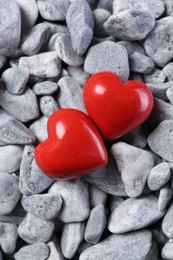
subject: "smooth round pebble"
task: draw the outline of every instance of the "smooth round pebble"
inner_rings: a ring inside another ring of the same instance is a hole
[[[173,239],[173,224],[172,220],[173,216],[173,204],[172,202],[166,213],[163,219],[162,224],[162,228],[163,232],[166,236],[168,238]]]
[[[57,83],[50,81],[41,81],[43,82],[36,83],[33,87],[32,89],[36,95],[40,96],[45,95],[51,95],[57,91],[58,87]]]
[[[12,254],[15,250],[18,237],[18,235],[17,226],[13,224],[9,223],[4,223],[0,222],[0,246],[2,250],[5,254]]]
[[[167,207],[171,200],[173,196],[173,191],[170,185],[168,184],[167,184],[163,186],[160,190],[158,201],[158,210],[162,211],[163,210]]]
[[[161,255],[163,259],[167,259],[172,260],[173,258],[173,241],[172,240],[168,242],[167,242],[162,249],[161,254]]]

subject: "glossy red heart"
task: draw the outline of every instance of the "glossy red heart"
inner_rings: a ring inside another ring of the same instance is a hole
[[[107,164],[108,159],[106,149],[103,142],[102,138],[96,127],[92,121],[87,115],[82,112],[75,109],[62,109],[57,111],[49,118],[48,123],[48,139],[37,146],[35,150],[35,159],[38,165],[46,175],[56,179],[68,179],[77,177],[82,176],[88,174],[97,169]]]
[[[84,87],[83,97],[85,106],[88,114],[95,123],[102,135],[106,140],[112,140],[117,138],[129,132],[138,126],[145,121],[151,112],[154,104],[153,99],[152,93],[144,83],[135,80],[129,81],[124,84],[119,77],[114,74],[110,72],[105,71],[96,74],[90,77],[87,81]]]

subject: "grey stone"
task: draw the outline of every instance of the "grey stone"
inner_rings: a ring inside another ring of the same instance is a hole
[[[13,94],[21,94],[25,91],[26,87],[26,84],[29,78],[29,74],[28,71],[24,70],[23,69],[16,66],[17,67],[10,68],[4,71],[2,75],[2,78],[5,85],[8,91]]]
[[[80,244],[78,250],[79,254],[80,254],[90,247],[94,245],[87,242],[88,241],[83,240]]]
[[[57,91],[58,87],[58,85],[54,82],[48,81],[44,81],[42,82],[36,83],[33,87],[32,89],[36,95],[51,95]]]
[[[143,75],[139,73],[135,72],[133,72],[130,74],[130,78],[128,79],[133,80],[137,80],[143,82],[144,82],[143,76],[144,74]]]
[[[134,52],[134,53],[130,55],[129,59],[130,69],[132,72],[136,72],[144,74],[148,74],[149,73],[153,70],[155,65],[152,59],[149,57],[143,54],[136,52]]]
[[[146,258],[146,260],[158,260],[159,255],[158,248],[156,241],[153,240],[152,245],[148,254]]]
[[[93,46],[99,43],[101,43],[105,41],[110,41],[114,42],[115,40],[116,39],[112,36],[108,36],[106,37],[102,38],[104,37],[93,37],[91,44],[91,46]]]
[[[20,200],[21,194],[18,187],[19,183],[17,178],[9,174],[0,172],[0,215],[6,215],[12,212],[19,200]]]
[[[23,94],[19,95],[12,94],[5,89],[4,86],[1,86],[0,93],[1,91],[0,100],[0,104],[3,109],[8,113],[15,117],[22,122],[26,122],[36,118],[39,116],[39,110],[36,96],[32,90],[31,89],[27,89]],[[27,103],[26,101],[27,99]]]
[[[155,67],[152,71],[151,73],[147,74],[144,75],[145,82],[149,84],[155,83],[153,84],[162,83],[165,81],[165,76],[161,70]]]
[[[21,30],[21,16],[19,7],[17,4],[15,0],[10,0],[7,2],[3,0],[1,0],[0,3],[1,8],[0,23],[1,24],[0,31],[1,38],[0,41],[0,54],[7,56],[9,56],[13,54],[17,48],[20,40]]]
[[[173,204],[172,202],[166,213],[163,219],[162,224],[162,229],[167,238],[172,239],[173,239],[173,224],[172,220],[173,216]]]
[[[13,224],[8,223],[4,223],[0,222],[0,244],[2,251],[6,254],[11,254],[15,251],[18,235],[17,226]]]
[[[14,255],[14,259],[17,260],[23,260],[24,258],[28,259],[37,260],[46,260],[49,255],[49,248],[45,243],[39,242],[41,243],[36,243],[32,245],[30,245],[24,246],[17,251]]]
[[[113,36],[118,39],[125,40],[135,41],[145,39],[145,38],[153,29],[155,25],[155,20],[153,16],[150,12],[144,10],[136,9],[138,8],[134,8],[132,9],[128,9],[120,12],[115,15],[110,16],[108,20],[104,23],[103,27],[104,27],[106,33]]]
[[[56,236],[54,234],[51,239],[47,244],[49,248],[50,252],[48,259],[47,257],[46,260],[64,260],[64,259],[61,249],[59,242]]]
[[[165,12],[167,16],[171,15],[173,12],[173,2],[170,0],[163,0],[163,1],[165,5]]]
[[[109,199],[109,208],[110,212],[113,212],[115,208],[116,208],[123,202],[124,202],[125,199],[123,197],[115,196],[111,196]]]
[[[160,17],[163,14],[164,10],[164,4],[162,0],[141,0],[140,2],[137,0],[123,0],[123,2],[120,0],[114,0],[113,5],[113,13],[115,14],[124,10],[133,8],[137,7],[139,10],[151,12],[154,16],[156,18]]]
[[[0,172],[9,173],[11,173],[18,170],[20,166],[23,150],[23,146],[15,145],[3,145],[5,146],[0,146]]]
[[[144,197],[135,198],[131,198],[127,199],[123,202],[116,208],[115,209],[110,216],[110,218],[108,224],[108,228],[110,232],[118,234],[119,233],[123,233],[143,228],[155,222],[162,217],[165,213],[165,211],[159,211],[157,208],[157,198],[153,195],[142,196]]]
[[[173,87],[169,85],[170,86],[166,91],[166,96],[172,105],[173,103]],[[172,85],[172,82],[169,83]]]
[[[31,56],[43,51],[47,45],[50,35],[50,28],[47,24],[43,23],[39,23],[23,34],[20,43],[20,48],[23,53],[29,56]]]
[[[68,33],[68,30],[66,25],[56,23],[45,21],[43,22],[48,25],[49,25],[51,34],[50,35],[52,36],[57,33]]]
[[[144,42],[144,47],[146,52],[154,61],[159,67],[164,67],[173,57],[173,51],[172,42],[173,38],[172,34],[173,30],[173,17],[169,16],[161,19],[156,22],[156,26],[155,27],[152,31],[146,38]],[[159,34],[159,39],[158,37]]]
[[[37,194],[29,196],[23,195],[21,202],[22,205],[26,211],[30,213],[39,218],[49,220],[54,219],[58,214],[61,208],[62,202],[61,196],[58,194]]]
[[[50,39],[47,46],[47,51],[55,51],[55,43],[57,38],[62,35],[66,33],[63,33],[59,32],[54,34],[53,34]]]
[[[162,249],[161,254],[161,255],[163,259],[167,259],[172,260],[173,258],[173,242],[171,239],[170,241],[166,243]]]
[[[87,259],[93,260],[97,259],[102,260],[107,259],[105,260],[110,260],[114,259],[118,260],[122,260],[126,259],[131,260],[145,260],[150,250],[152,243],[152,235],[150,231],[146,230],[141,230],[143,231],[139,231],[131,232],[127,234],[121,234],[117,235],[113,234],[109,236],[101,242],[96,245],[93,246],[83,252],[80,256],[79,260],[89,260]]]
[[[0,110],[0,143],[1,145],[10,144],[27,144],[34,143],[36,139],[35,138],[34,134],[24,125],[19,121],[12,116],[6,113],[1,109]]]
[[[173,148],[172,150],[173,142],[173,120],[165,120],[162,122],[149,134],[148,139],[148,144],[152,151],[153,151],[160,156],[165,159],[171,162],[173,162]]]
[[[91,185],[90,183],[89,187],[89,191],[90,203],[90,207],[93,208],[100,204],[101,204],[105,205],[107,197],[107,196],[106,192],[105,192],[97,187],[96,185]]]
[[[147,151],[141,149],[122,142],[118,142],[114,144],[113,144],[111,148],[111,152],[115,159],[117,163],[117,167],[121,173],[121,177],[124,184],[126,193],[130,197],[136,197],[142,194],[145,185],[148,177],[151,170],[154,165],[154,160],[152,154]]]
[[[169,81],[171,82],[158,83],[154,83],[148,84],[147,85],[152,92],[153,96],[158,98],[164,101],[168,101],[169,92],[168,89],[171,89],[173,82],[173,81]],[[168,92],[168,96],[167,94]]]
[[[54,183],[49,189],[49,193],[57,193],[62,197],[63,201],[63,205],[61,210],[58,216],[62,221],[66,223],[83,221],[88,218],[90,209],[89,208],[89,196],[87,183],[82,179],[80,178],[76,178],[78,179],[70,180],[59,180]]]
[[[164,75],[166,80],[169,82],[169,81],[173,81],[173,74],[172,76],[173,70],[173,62],[171,62],[167,64],[162,70],[163,75]]]
[[[48,120],[47,117],[44,116],[40,117],[40,118],[36,120],[31,124],[29,129],[34,133],[38,141],[41,142],[47,139],[48,136],[47,131],[47,124]]]
[[[61,108],[74,108],[82,111],[85,112],[85,109],[82,96],[82,88],[74,78],[67,76],[65,76],[58,81],[59,91],[58,95],[57,100]]]
[[[28,3],[28,0],[16,0],[16,1],[20,8],[21,13],[22,31],[24,31],[32,27],[35,23],[38,17],[38,8],[36,0],[30,0]]]
[[[50,239],[53,233],[54,229],[54,225],[52,221],[40,219],[29,213],[28,213],[24,219],[21,223],[18,228],[18,233],[21,238],[25,241],[30,244],[33,244],[39,242],[48,242]]]
[[[70,5],[67,11],[66,20],[67,26],[70,33],[71,37],[72,46],[75,52],[80,55],[84,54],[88,47],[92,39],[93,35],[93,31],[94,21],[92,13],[89,4],[84,0],[74,0]]]
[[[112,5],[114,0],[98,0],[97,7],[98,8],[106,9],[107,10],[111,13],[112,13]]]
[[[6,56],[0,54],[0,69],[4,66],[7,60]]]
[[[55,77],[59,75],[61,70],[61,62],[56,53],[57,52],[44,52],[42,53],[28,57],[21,57],[19,60],[19,66],[28,70],[31,75],[40,77],[41,78],[51,78]]]
[[[170,167],[168,163],[166,162],[162,162],[164,163],[161,163],[152,168],[148,177],[148,185],[149,189],[154,191],[157,190],[158,190],[163,186],[170,180],[171,174]]]
[[[83,87],[86,82],[87,79],[89,78],[90,74],[84,71],[82,67],[80,67],[68,66],[67,69],[68,72],[71,77],[72,77]]]
[[[60,109],[59,105],[58,104],[55,99],[51,96],[43,96],[42,98],[41,96],[39,103],[40,109],[42,113],[45,117],[49,117],[50,116],[56,111]]]
[[[104,23],[111,15],[109,11],[105,9],[101,8],[98,8],[93,11],[94,25],[94,35],[98,37],[104,37],[108,35],[104,32],[103,23],[104,25]]]
[[[84,61],[83,57],[75,52],[72,46],[71,38],[69,34],[62,34],[56,38],[55,45],[55,50],[59,58],[65,62],[67,64],[71,66],[78,66],[82,65]]]
[[[27,145],[28,146],[25,146],[22,159],[20,170],[19,184],[19,188],[22,193],[26,195],[31,195],[43,192],[46,189],[55,181],[53,179],[47,176],[40,170],[35,161],[34,156],[34,147],[30,145],[31,146]]]
[[[163,210],[167,207],[173,196],[173,191],[170,185],[166,184],[168,185],[163,186],[160,190],[158,201],[158,210],[162,211]]]
[[[85,231],[85,235],[84,236],[86,241],[92,244],[97,244],[99,241],[106,226],[107,221],[105,207],[103,204],[99,204],[91,210],[90,215],[88,219]]]
[[[62,252],[65,258],[66,257],[68,259],[73,259],[74,256],[78,249],[79,245],[84,238],[84,236],[85,224],[82,222],[78,222],[80,223],[65,223],[63,227],[61,238],[61,242],[60,240]]]
[[[131,55],[135,52],[139,53],[144,55],[145,53],[144,48],[143,50],[142,44],[141,46],[138,42],[124,41],[118,41],[119,44],[125,47],[127,51],[129,56]]]
[[[40,15],[46,20],[53,21],[61,21],[65,20],[67,11],[70,4],[70,1],[68,0],[58,0],[60,1],[52,0],[39,0],[37,1]]]
[[[107,165],[104,167],[87,176],[86,179],[89,182],[96,185],[99,188],[109,194],[117,196],[126,196],[126,194],[123,182],[122,181],[120,173],[118,170],[116,163],[112,156],[109,156],[109,160]]]
[[[153,240],[156,241],[159,248],[160,249],[162,249],[164,245],[168,242],[168,240],[164,235],[162,231],[158,231],[157,229],[152,229],[151,231],[153,236]]]
[[[128,57],[126,49],[122,46],[117,43],[109,41],[106,41],[95,45],[90,48],[86,56],[84,64],[84,70],[89,73],[92,74],[102,71],[110,71],[118,75],[123,81],[127,81],[129,76],[129,70]]]

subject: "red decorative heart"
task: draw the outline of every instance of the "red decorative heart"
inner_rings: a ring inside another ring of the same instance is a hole
[[[145,121],[151,112],[154,104],[153,97],[151,92],[144,83],[135,80],[129,81],[124,84],[119,77],[114,74],[110,72],[104,71],[96,74],[90,77],[87,81],[85,85],[83,94],[85,106],[88,114],[95,123],[103,136],[107,140],[112,140],[122,136],[138,126]]]
[[[92,121],[87,115],[80,111],[73,109],[61,109],[53,114],[48,121],[48,139],[37,146],[35,150],[35,159],[41,170],[49,176],[58,179],[68,179],[77,177],[82,176],[88,174],[97,169],[105,165],[108,161],[106,149],[103,142],[102,138],[96,127]]]

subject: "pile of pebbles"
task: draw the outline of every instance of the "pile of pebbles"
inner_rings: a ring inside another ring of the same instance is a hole
[[[0,259],[17,260],[61,260],[65,259],[82,260],[150,260],[173,259],[173,97],[173,2],[168,0],[41,0],[0,0],[0,70],[1,74],[0,87]],[[107,143],[109,162],[106,166],[86,177],[72,180],[53,180],[42,173],[34,159],[34,150],[36,145],[47,138],[47,119],[53,112],[61,108],[75,108],[85,112],[82,96],[82,87],[89,76],[97,72],[106,70],[115,73],[124,81],[135,79],[145,82],[152,92],[155,98],[154,108],[148,120],[130,133],[117,140]]]

